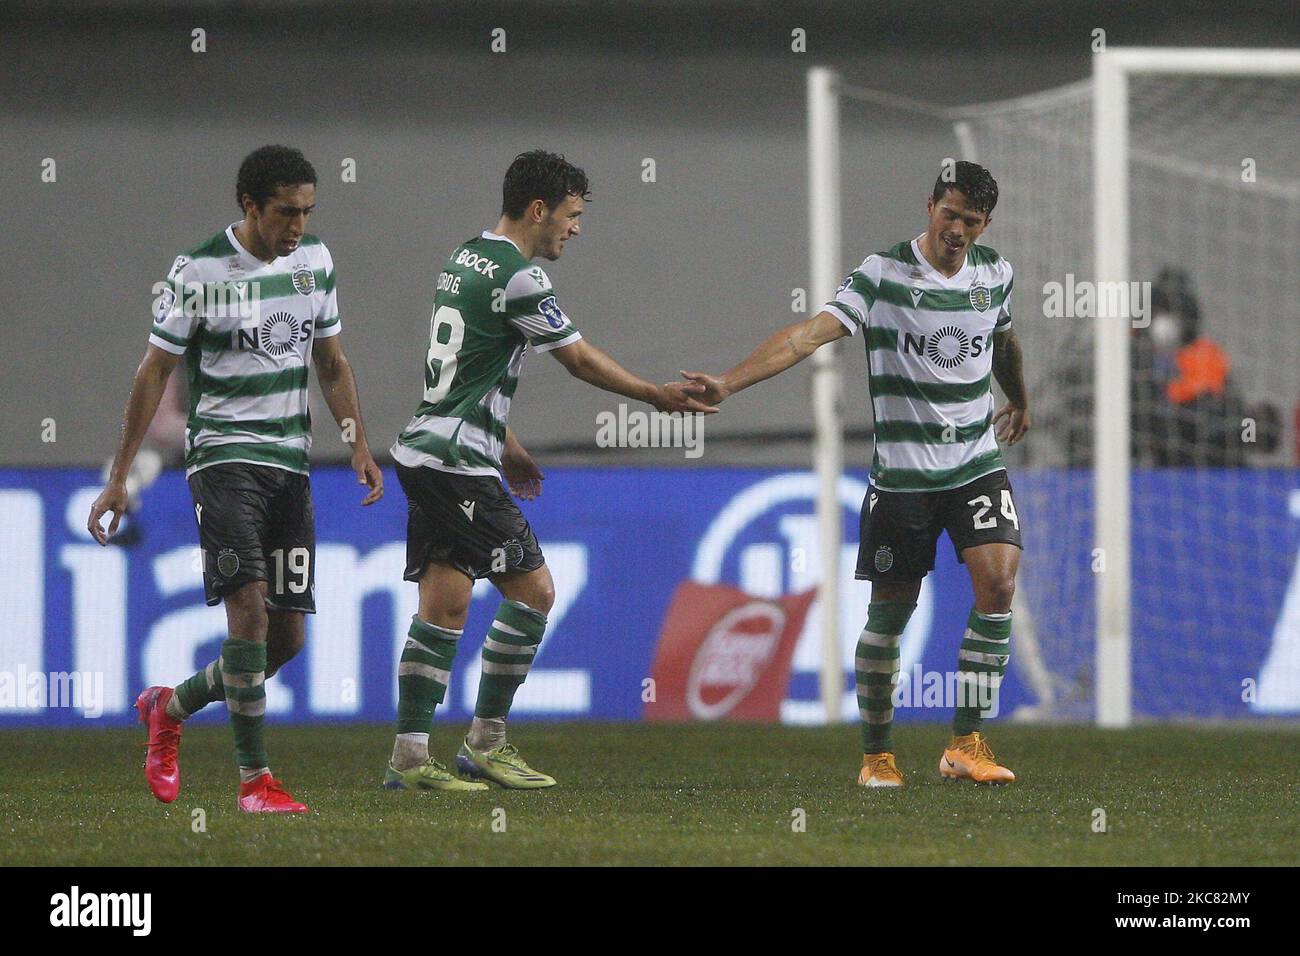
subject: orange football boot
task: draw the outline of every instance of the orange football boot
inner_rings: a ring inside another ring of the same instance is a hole
[[[903,787],[904,779],[895,762],[894,754],[887,752],[882,753],[864,754],[863,763],[857,782],[859,786],[870,787]]]
[[[998,764],[987,742],[979,731],[952,738],[939,763],[939,770],[942,776],[949,779],[969,779],[979,783],[1003,784],[1015,781],[1015,775],[1011,770]]]

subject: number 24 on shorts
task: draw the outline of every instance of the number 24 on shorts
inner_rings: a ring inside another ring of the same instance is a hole
[[[986,495],[980,495],[968,501],[966,505],[979,508],[973,516],[973,527],[977,530],[986,530],[996,527],[998,522],[996,516],[989,516],[989,512],[994,508],[992,500]],[[1018,517],[1015,510],[1010,490],[1001,489],[1001,514],[1019,531]]]

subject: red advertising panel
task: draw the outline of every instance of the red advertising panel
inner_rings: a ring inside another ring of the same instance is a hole
[[[731,586],[699,584],[687,581],[677,587],[660,634],[652,666],[654,700],[646,703],[644,718],[653,721],[720,720],[776,722],[788,688],[792,655],[815,591],[773,599],[755,597]]]

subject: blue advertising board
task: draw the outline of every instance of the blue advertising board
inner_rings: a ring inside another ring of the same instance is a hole
[[[553,468],[540,500],[522,505],[540,540],[555,579],[557,598],[533,672],[516,699],[514,719],[637,720],[661,624],[676,586],[685,580],[732,584],[761,597],[806,591],[820,579],[814,510],[815,477],[810,472],[736,468],[638,469]],[[204,604],[192,502],[181,473],[167,472],[143,494],[134,545],[99,547],[84,526],[99,477],[88,470],[0,470],[0,628],[0,725],[129,723],[140,687],[177,682],[216,656],[225,633],[224,610]],[[1184,549],[1171,548],[1169,528],[1146,537],[1139,523],[1134,545],[1134,709],[1152,717],[1229,717],[1300,713],[1300,496],[1296,471],[1150,472],[1134,478],[1135,514],[1157,514],[1162,501],[1194,502]],[[317,523],[316,615],[308,619],[308,648],[268,684],[268,714],[280,721],[391,721],[395,712],[395,665],[416,601],[416,586],[403,580],[405,501],[391,471],[384,500],[365,509],[353,474],[341,468],[319,468],[312,477]],[[1035,526],[1019,584],[1033,618],[1033,654],[1014,644],[1000,710],[1032,712],[1050,685],[1065,709],[1074,693],[1079,717],[1087,719],[1093,640],[1088,474],[1047,470],[1014,477],[1021,521]],[[966,575],[945,540],[902,645],[903,671],[911,679],[952,671],[972,596]],[[869,586],[852,578],[865,473],[848,473],[841,479],[845,545],[841,564],[845,718],[854,718],[851,653],[866,615]],[[441,720],[463,720],[472,712],[480,645],[499,599],[488,583],[478,582]],[[810,724],[822,718],[818,692],[820,610],[814,605],[794,656],[783,721]],[[1074,521],[1068,543],[1048,548],[1052,526],[1064,527],[1066,508]],[[945,719],[931,707],[902,706],[897,719]],[[1234,520],[1222,521],[1224,496],[1231,494]],[[199,719],[223,719],[222,708],[209,707]],[[80,698],[68,697],[83,676]]]

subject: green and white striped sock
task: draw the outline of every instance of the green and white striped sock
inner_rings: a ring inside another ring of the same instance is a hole
[[[266,703],[265,692],[266,643],[232,639],[223,641],[220,660],[221,677],[235,740],[237,763],[240,768],[266,768],[268,764],[263,738],[263,727]]]
[[[957,688],[960,695],[953,722],[953,735],[962,736],[980,730],[983,718],[996,713],[998,691],[1009,660],[1009,647],[1012,613],[984,614],[972,609],[959,651],[958,678]]]
[[[874,601],[869,604],[867,623],[858,640],[855,659],[856,687],[864,753],[893,752],[892,727],[894,712],[892,697],[899,669],[901,636],[916,604],[902,601]]]
[[[423,734],[427,746],[427,735],[431,732],[434,709],[444,700],[457,647],[462,631],[436,626],[413,616],[407,639],[398,665],[398,704],[397,731],[399,735]]]
[[[546,616],[520,602],[504,600],[499,607],[484,643],[482,654],[482,671],[474,714],[477,719],[507,718],[516,690],[524,682],[546,627]]]
[[[200,710],[208,704],[225,700],[224,684],[222,680],[219,659],[213,661],[174,688],[174,694],[167,704],[166,713],[175,719],[184,720]]]

